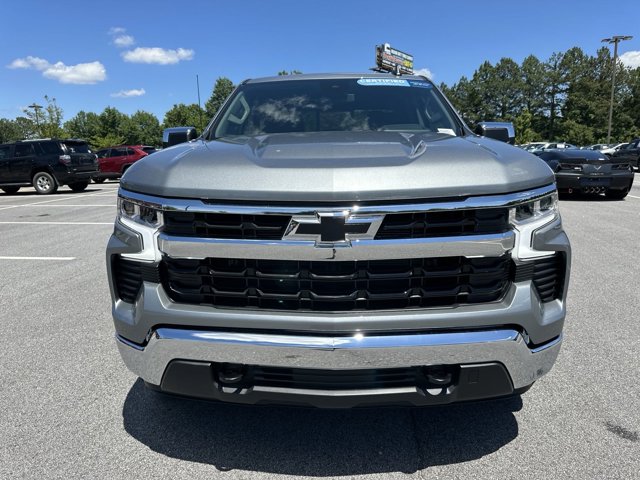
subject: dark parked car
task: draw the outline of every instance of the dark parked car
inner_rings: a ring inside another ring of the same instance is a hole
[[[60,185],[67,185],[74,191],[82,191],[87,187],[91,177],[97,173],[98,167],[97,157],[91,150],[86,141],[78,139],[44,139],[24,141],[0,145],[0,189],[9,194],[16,193],[21,187],[33,186],[38,194],[47,194],[54,193]]]
[[[638,138],[633,140],[625,147],[618,150],[614,152],[611,156],[615,161],[620,162],[626,162],[630,164],[635,169],[640,171],[640,138]]]
[[[571,193],[605,193],[608,198],[621,199],[627,196],[633,182],[634,176],[629,163],[615,158],[610,158],[598,151],[586,150],[568,149],[538,152],[536,154],[548,164],[555,172],[557,187],[560,192]]]
[[[97,152],[99,164],[99,173],[92,179],[97,183],[101,183],[108,179],[119,179],[131,165],[140,159],[156,151],[156,147],[141,145],[121,145],[104,149]]]

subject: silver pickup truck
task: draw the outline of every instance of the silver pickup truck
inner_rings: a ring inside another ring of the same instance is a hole
[[[553,171],[534,155],[488,136],[509,134],[509,129],[487,129],[485,137],[472,133],[439,90],[425,77],[366,74],[299,75],[249,80],[240,84],[199,138],[164,150],[133,164],[121,180],[117,217],[106,255],[117,344],[125,364],[151,388],[173,394],[247,404],[270,403],[341,407],[394,404],[431,405],[520,394],[551,369],[561,346],[570,263],[570,245],[561,225]]]

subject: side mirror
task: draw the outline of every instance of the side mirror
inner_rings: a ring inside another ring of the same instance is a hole
[[[163,134],[163,148],[165,148],[182,143],[184,143],[196,139],[198,136],[197,130],[193,127],[173,127],[164,129]]]
[[[509,122],[480,122],[475,129],[473,133],[486,137],[505,142],[514,145],[515,143],[515,129],[513,124]]]

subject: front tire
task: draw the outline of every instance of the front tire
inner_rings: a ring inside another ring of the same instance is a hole
[[[52,175],[47,172],[37,172],[33,177],[32,182],[33,186],[37,193],[42,195],[51,194],[57,191],[58,186],[55,179]]]
[[[629,191],[628,187],[627,189],[619,190],[607,190],[605,193],[606,197],[615,200],[620,200],[624,199],[627,195]]]
[[[17,193],[20,189],[20,187],[12,186],[8,186],[6,187],[2,187],[1,189],[7,194],[13,194]]]
[[[104,178],[94,178],[92,179],[94,183],[99,184],[104,183],[106,179]]]
[[[87,187],[89,183],[88,181],[83,181],[85,182],[78,182],[72,183],[68,185],[74,193],[75,192],[79,192],[84,191]]]

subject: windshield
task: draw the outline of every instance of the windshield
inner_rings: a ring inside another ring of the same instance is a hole
[[[424,131],[445,133],[455,135],[459,128],[452,115],[431,83],[423,80],[378,77],[373,78],[288,80],[284,81],[250,83],[241,86],[221,116],[214,132],[214,137],[249,136],[278,133],[342,131]]]

